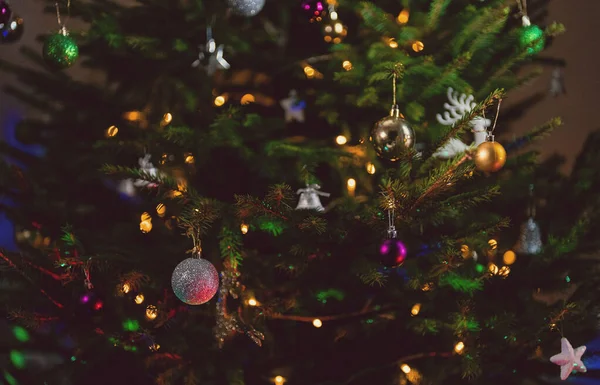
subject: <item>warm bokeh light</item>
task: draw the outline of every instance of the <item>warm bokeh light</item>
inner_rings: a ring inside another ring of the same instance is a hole
[[[367,173],[372,175],[375,174],[376,170],[376,168],[374,164],[370,162],[366,164],[366,167]]]
[[[274,378],[274,381],[276,385],[280,385],[284,384],[285,380],[285,378],[279,375]]]
[[[400,367],[402,371],[406,374],[410,373],[411,369],[411,367],[410,366],[406,364],[402,364]]]
[[[158,314],[158,310],[156,306],[152,305],[148,305],[146,309],[146,318],[150,320],[154,320],[157,316]]]
[[[243,234],[247,234],[249,230],[249,226],[246,224],[242,224],[240,225],[240,229],[242,233]]]
[[[459,354],[463,351],[465,346],[463,342],[461,341],[455,344],[454,351]]]
[[[128,293],[130,292],[131,288],[132,287],[128,284],[130,283],[124,283],[121,289],[123,293],[127,294]]]
[[[499,270],[497,274],[502,277],[505,278],[510,274],[510,267],[506,266],[502,266]]]
[[[242,96],[241,100],[241,104],[244,105],[245,105],[256,102],[255,101],[255,99],[254,95],[250,94],[246,94]]]
[[[352,64],[349,60],[345,60],[344,62],[343,60],[342,66],[344,70],[349,71],[353,68]]]
[[[490,239],[488,242],[488,244],[491,250],[496,250],[498,245],[497,241],[494,239]]]
[[[142,304],[144,302],[145,298],[143,294],[138,294],[135,298],[134,300],[136,304]]]
[[[397,22],[400,24],[406,24],[409,20],[409,18],[410,14],[408,9],[403,9],[399,14],[397,17]]]
[[[347,180],[347,184],[348,188],[355,188],[356,186],[356,180],[352,178],[350,178]]]
[[[388,43],[389,47],[392,48],[398,48],[399,45],[398,45],[397,41],[393,40],[395,39],[390,39]]]
[[[248,305],[251,306],[257,306],[258,304],[257,300],[253,298],[252,298],[248,300]]]
[[[425,292],[433,290],[433,284],[431,283],[425,283],[421,288],[421,290]]]
[[[143,113],[139,111],[129,111],[131,112],[126,112],[123,114],[123,118],[131,122],[135,122],[139,121],[143,119]]]
[[[150,350],[156,352],[154,351],[158,351],[160,349],[160,345],[155,343],[149,346],[149,348]]]
[[[334,21],[338,19],[338,15],[336,11],[332,11],[331,13],[330,11],[330,16],[331,20],[335,20]]]
[[[163,217],[166,213],[166,207],[164,204],[160,203],[159,203],[156,208],[156,211],[159,217]]]
[[[108,128],[107,127],[106,133],[106,137],[113,137],[117,135],[119,130],[118,127],[117,127],[113,125]]]
[[[309,78],[313,78],[315,75],[315,69],[308,65],[304,67],[304,71],[305,75]]]
[[[336,137],[336,143],[339,145],[343,145],[347,143],[347,139],[344,135],[340,135]]]
[[[421,307],[421,305],[420,303],[416,303],[412,308],[411,311],[411,315],[414,316],[418,315],[420,311]]]
[[[163,117],[161,124],[163,127],[171,123],[173,119],[173,117],[171,113],[166,113]]]
[[[185,159],[185,163],[188,164],[193,164],[195,161],[195,159],[193,155],[189,154],[187,155],[186,155]]]
[[[322,321],[319,319],[317,318],[313,320],[312,323],[315,328],[320,328],[322,325]]]
[[[503,261],[505,265],[512,265],[516,260],[516,253],[511,250],[509,250],[505,252],[503,256]]]
[[[147,212],[143,212],[140,219],[142,222],[145,221],[151,220],[151,215]]]
[[[148,220],[140,222],[140,231],[142,231],[144,233],[149,233],[152,229],[152,224],[151,220]]]
[[[226,100],[225,96],[221,95],[219,96],[217,96],[214,101],[214,105],[218,107],[223,106],[225,104]]]
[[[471,251],[468,245],[462,245],[461,248],[461,253],[462,257],[466,259],[467,258],[471,257]]]
[[[489,263],[488,266],[488,271],[492,274],[498,274],[499,270],[498,266],[493,263]]]
[[[412,48],[414,52],[421,52],[424,48],[424,44],[420,41],[416,41],[412,44]]]

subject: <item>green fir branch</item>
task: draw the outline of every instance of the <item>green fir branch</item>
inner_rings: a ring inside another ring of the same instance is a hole
[[[431,0],[430,10],[428,14],[426,26],[427,31],[431,31],[437,28],[440,20],[447,8],[451,1],[452,0]]]
[[[125,167],[123,166],[106,164],[101,167],[100,171],[106,174],[114,177],[129,178],[146,181],[152,184],[156,184],[170,190],[179,190],[179,184],[177,180],[168,176],[158,173],[155,175],[150,174],[144,170],[137,168]]]
[[[451,287],[454,291],[463,293],[472,296],[478,291],[483,290],[483,282],[478,279],[469,278],[461,276],[453,272],[448,272],[440,278],[439,283],[441,287]]]
[[[219,236],[219,242],[220,252],[221,258],[227,262],[232,269],[235,269],[242,264],[243,258],[241,251],[242,246],[243,242],[239,231],[233,231],[227,227],[223,227]]]
[[[315,216],[311,216],[304,219],[298,224],[298,228],[303,231],[309,231],[314,232],[319,235],[324,234],[327,230],[327,221],[322,217]]]
[[[375,268],[368,271],[364,272],[358,274],[359,279],[365,284],[371,286],[377,286],[381,287],[385,286],[387,280],[387,276],[380,272]]]
[[[190,127],[182,126],[169,126],[162,132],[162,136],[167,140],[174,144],[181,146],[184,146],[192,142],[194,137],[195,133]]]

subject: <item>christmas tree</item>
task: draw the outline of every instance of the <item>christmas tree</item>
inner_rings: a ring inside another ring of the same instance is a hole
[[[2,149],[21,164],[2,163],[2,189],[15,205],[3,207],[17,226],[22,253],[0,253],[4,266],[2,300],[12,323],[5,328],[8,344],[4,379],[9,383],[88,384],[295,384],[452,383],[519,384],[586,371],[578,348],[557,367],[549,361],[568,337],[576,348],[594,335],[596,325],[594,260],[583,257],[597,250],[592,228],[597,214],[592,148],[572,178],[557,175],[555,164],[538,168],[535,154],[519,151],[561,124],[551,116],[520,139],[498,143],[512,112],[500,108],[505,95],[541,73],[527,66],[563,27],[556,23],[541,28],[525,1],[481,1],[323,2],[318,0],[275,2],[248,0],[218,2],[145,0],[129,6],[103,1],[58,5],[59,33],[46,37],[40,54],[27,51],[41,66],[37,70],[1,66],[17,74],[27,87],[8,90],[46,113],[47,119],[26,119],[17,127],[20,141],[44,144],[43,157],[28,156],[6,145]],[[70,77],[67,69],[77,61],[101,73],[101,81],[83,82]],[[70,31],[66,13],[89,23],[88,31]]]

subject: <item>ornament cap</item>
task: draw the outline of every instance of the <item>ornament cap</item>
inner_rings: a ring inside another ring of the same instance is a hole
[[[522,25],[525,27],[527,27],[531,25],[531,22],[528,16],[522,16]]]
[[[63,36],[69,36],[69,34],[68,30],[67,30],[65,25],[62,25],[58,33]]]
[[[396,232],[394,225],[387,230],[387,235],[388,239],[397,239],[397,230]]]
[[[399,106],[396,104],[394,105],[392,105],[390,112],[390,116],[396,118],[401,118],[402,116],[402,114],[400,112]]]
[[[488,133],[487,137],[487,141],[490,142],[492,142],[492,144],[495,140],[495,136],[493,134],[489,133]]]

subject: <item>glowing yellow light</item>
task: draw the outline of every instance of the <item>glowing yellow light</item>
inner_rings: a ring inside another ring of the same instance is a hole
[[[461,341],[455,344],[454,351],[459,354],[463,351],[465,346],[463,342]]]
[[[349,60],[345,60],[344,62],[343,60],[342,66],[346,71],[350,71],[353,67],[352,68],[352,64]]]
[[[333,40],[334,45],[335,44],[337,44],[341,43],[341,38],[337,37],[336,36]]]
[[[117,127],[113,125],[108,128],[107,128],[106,132],[106,136],[108,137],[112,137],[116,136],[119,130],[118,127]]]
[[[343,145],[347,143],[347,139],[344,135],[340,135],[336,137],[336,143],[339,145]]]
[[[252,298],[248,300],[248,305],[251,306],[257,306],[258,304],[257,300],[253,298]]]
[[[415,41],[412,45],[412,47],[413,51],[417,52],[421,52],[424,48],[424,44],[420,41]]]
[[[136,304],[141,304],[143,303],[145,298],[143,294],[138,294],[135,298],[134,300]]]
[[[226,98],[222,95],[215,97],[214,104],[215,106],[219,107],[224,105],[226,101]]]
[[[356,186],[356,180],[352,178],[350,178],[347,180],[347,184],[348,188],[355,188]]]
[[[143,221],[151,220],[151,215],[147,212],[143,212],[141,215],[141,216],[140,220]]]
[[[242,233],[243,234],[247,234],[249,230],[249,226],[246,224],[242,224],[240,225],[240,229]]]
[[[324,36],[324,41],[328,43],[330,43],[332,40],[331,36]]]
[[[123,118],[127,120],[132,122],[139,121],[143,119],[143,113],[139,111],[129,111],[131,112],[126,112],[123,114]]]
[[[285,382],[285,378],[279,375],[274,378],[274,381],[276,385],[281,385]]]
[[[392,48],[398,48],[399,45],[398,45],[397,41],[393,40],[395,39],[390,39],[388,43],[389,47]]]
[[[166,113],[163,117],[161,124],[163,127],[171,123],[173,118],[172,114],[170,113]]]
[[[163,217],[165,215],[166,211],[166,206],[163,204],[161,203],[157,205],[156,210],[156,211],[159,216],[159,217]]]
[[[370,162],[366,164],[366,167],[367,173],[372,175],[375,174],[376,170],[376,168],[374,164]]]
[[[402,364],[401,367],[400,367],[402,371],[406,374],[410,373],[411,372],[411,368],[410,366],[406,364]]]
[[[503,256],[503,261],[505,265],[512,265],[516,260],[516,254],[511,250],[509,250],[505,252]]]
[[[342,24],[338,22],[334,24],[334,30],[337,34],[341,34],[343,32],[343,28],[344,29]]]
[[[330,16],[331,20],[336,20],[338,19],[338,15],[336,11],[334,11],[330,13]]]
[[[149,349],[152,351],[158,351],[160,349],[160,345],[159,345],[155,343],[151,345],[150,344]]]
[[[498,275],[504,278],[506,278],[510,273],[510,267],[506,266],[503,266],[499,269],[498,274]]]
[[[496,274],[498,274],[499,270],[498,266],[493,263],[489,263],[488,266],[488,268],[489,272],[495,275]]]
[[[403,9],[399,14],[397,17],[397,22],[400,24],[406,24],[409,20],[409,18],[410,14],[408,9]]]
[[[128,283],[124,283],[121,289],[123,293],[128,294],[131,289],[130,285]]]
[[[421,307],[421,305],[420,303],[416,303],[412,308],[411,311],[411,315],[414,316],[418,315],[420,311]]]
[[[488,241],[488,245],[489,245],[491,250],[496,250],[498,245],[497,241],[495,239],[491,239]]]
[[[185,163],[190,164],[194,163],[195,159],[193,155],[187,155],[185,158]]]
[[[431,283],[425,283],[421,288],[421,290],[425,292],[430,291],[433,289],[433,284]]]
[[[255,101],[255,99],[254,95],[250,94],[246,94],[242,96],[240,103],[243,105],[244,105],[256,102]]]
[[[312,323],[315,328],[320,328],[322,325],[323,324],[321,320],[317,318],[313,320]]]
[[[140,231],[144,233],[149,233],[152,229],[152,224],[151,220],[148,220],[140,222]]]
[[[310,66],[305,66],[304,68],[304,72],[307,77],[310,78],[314,77],[315,75],[315,69]]]
[[[461,248],[461,254],[465,259],[470,257],[472,255],[471,252],[471,251],[468,245],[462,245]]]
[[[152,305],[148,305],[146,309],[146,318],[150,320],[154,320],[157,316],[158,314],[158,310],[156,306]]]

